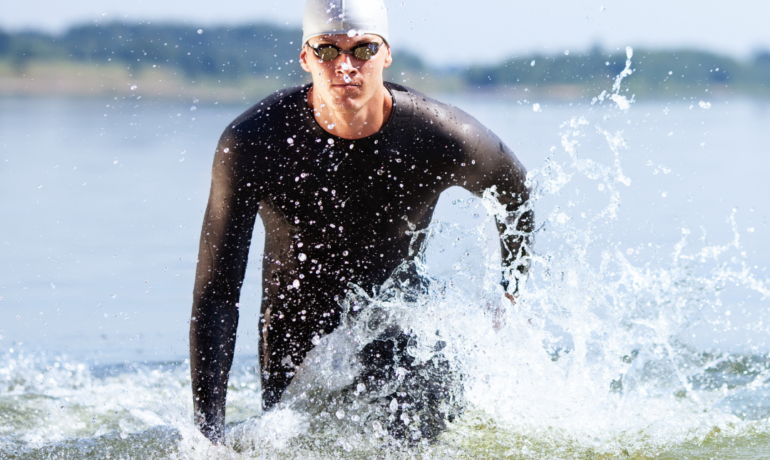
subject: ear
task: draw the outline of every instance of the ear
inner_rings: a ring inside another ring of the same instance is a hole
[[[386,43],[385,48],[386,54],[384,62],[383,68],[387,68],[391,65],[393,61],[390,47]]]
[[[303,70],[309,73],[313,73],[308,65],[308,58],[309,56],[307,50],[307,45],[303,45],[300,54],[299,58],[299,62]]]

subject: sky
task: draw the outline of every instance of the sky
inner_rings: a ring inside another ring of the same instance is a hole
[[[694,48],[747,58],[760,49],[770,50],[770,0],[740,0],[718,2],[710,0],[540,0],[527,2],[510,0],[384,0],[389,10],[391,41],[395,49],[405,48],[418,53],[429,63],[443,65],[494,62],[514,55],[538,52],[555,53],[566,51],[581,52],[596,43],[610,49],[627,47]],[[28,29],[59,32],[74,24],[120,21],[186,22],[202,26],[217,24],[245,24],[263,21],[272,21],[300,27],[304,0],[184,0],[1,0],[0,28],[13,31]]]

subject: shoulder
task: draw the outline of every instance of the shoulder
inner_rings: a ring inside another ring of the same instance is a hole
[[[480,138],[490,136],[497,138],[492,132],[472,116],[457,107],[443,103],[420,92],[411,88],[391,83],[386,83],[386,87],[391,91],[397,105],[401,103],[401,109],[409,114],[410,122],[418,131],[429,132],[433,135],[454,139],[468,144],[470,140],[474,146]]]
[[[229,139],[236,141],[241,140],[254,139],[261,136],[270,136],[273,126],[284,126],[287,117],[301,113],[299,109],[304,100],[304,95],[307,85],[302,85],[277,91],[252,106],[229,123],[222,135],[222,140]]]

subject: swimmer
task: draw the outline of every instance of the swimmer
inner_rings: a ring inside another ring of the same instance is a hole
[[[312,84],[281,90],[258,103],[227,125],[215,151],[210,196],[204,217],[194,291],[190,333],[191,374],[196,424],[213,443],[224,443],[226,390],[234,352],[239,312],[239,298],[257,213],[264,224],[265,240],[262,262],[261,341],[259,355],[264,410],[275,407],[313,344],[313,338],[331,333],[340,323],[340,305],[351,284],[370,292],[385,282],[395,270],[417,255],[425,235],[413,239],[413,231],[428,227],[441,192],[456,185],[480,196],[492,186],[511,217],[508,222],[499,222],[503,266],[502,283],[511,302],[527,266],[534,215],[525,206],[529,198],[525,169],[499,138],[466,113],[403,86],[382,81],[383,70],[392,64],[386,11],[382,0],[308,0],[305,8],[300,65],[312,76]],[[506,224],[516,227],[515,234],[503,235]]]

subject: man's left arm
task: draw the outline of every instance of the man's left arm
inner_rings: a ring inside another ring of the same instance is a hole
[[[488,189],[495,187],[498,201],[505,209],[505,216],[495,216],[500,237],[503,272],[501,284],[505,287],[507,297],[512,300],[519,288],[519,282],[524,280],[529,268],[534,226],[534,212],[530,200],[530,189],[526,185],[526,170],[516,157],[496,135],[478,124],[472,128],[466,137],[479,139],[474,150],[469,154],[470,158],[463,170],[461,185],[479,197]]]

